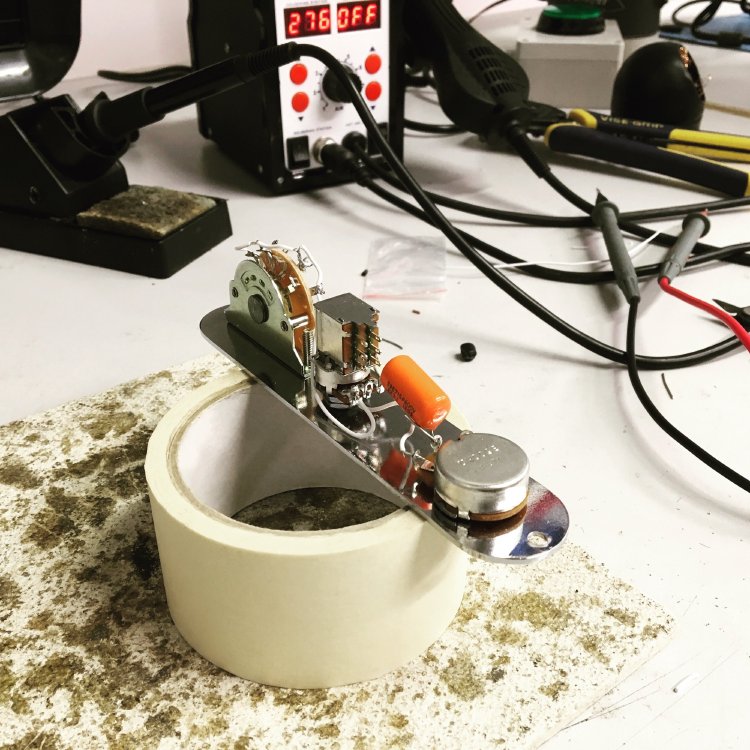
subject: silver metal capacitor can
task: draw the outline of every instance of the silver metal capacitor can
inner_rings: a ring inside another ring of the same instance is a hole
[[[507,439],[489,433],[466,433],[458,440],[444,444],[437,453],[435,464],[435,491],[449,510],[462,518],[476,518],[506,515],[522,507],[527,496],[529,480],[529,461],[527,455],[518,445]]]

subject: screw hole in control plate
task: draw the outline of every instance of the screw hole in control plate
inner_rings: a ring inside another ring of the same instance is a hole
[[[545,549],[549,547],[552,542],[552,539],[550,535],[540,531],[532,531],[527,535],[526,540],[528,546],[534,549]]]

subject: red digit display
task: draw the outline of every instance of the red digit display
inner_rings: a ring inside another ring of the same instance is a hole
[[[331,30],[331,5],[325,5],[284,8],[284,17],[287,39],[325,34],[329,34]]]
[[[320,11],[318,18],[318,26],[320,33],[330,33],[331,28],[331,24],[330,7],[325,5]]]
[[[338,32],[344,32],[374,28],[379,28],[381,24],[380,11],[380,0],[371,0],[368,2],[341,2],[337,3],[337,28]]]

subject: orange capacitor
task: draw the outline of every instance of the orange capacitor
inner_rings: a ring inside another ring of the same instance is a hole
[[[381,382],[387,391],[415,424],[427,430],[435,429],[446,417],[451,407],[450,399],[447,395],[412,358],[406,355],[398,355],[387,363],[381,372]]]

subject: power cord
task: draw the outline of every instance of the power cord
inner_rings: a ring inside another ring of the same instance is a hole
[[[116,71],[103,69],[97,71],[97,76],[110,80],[135,83],[152,83],[165,82],[193,72],[193,68],[186,65],[171,65],[144,71],[135,72],[123,71]]]
[[[544,181],[556,192],[562,197],[585,214],[590,216],[594,208],[592,204],[584,199],[567,186],[554,175],[548,162],[540,156],[534,148],[523,126],[519,123],[511,123],[505,127],[504,134],[509,144],[537,176]]]
[[[443,135],[456,134],[465,132],[463,129],[451,123],[426,123],[405,118],[403,122],[405,128],[418,132]]]

